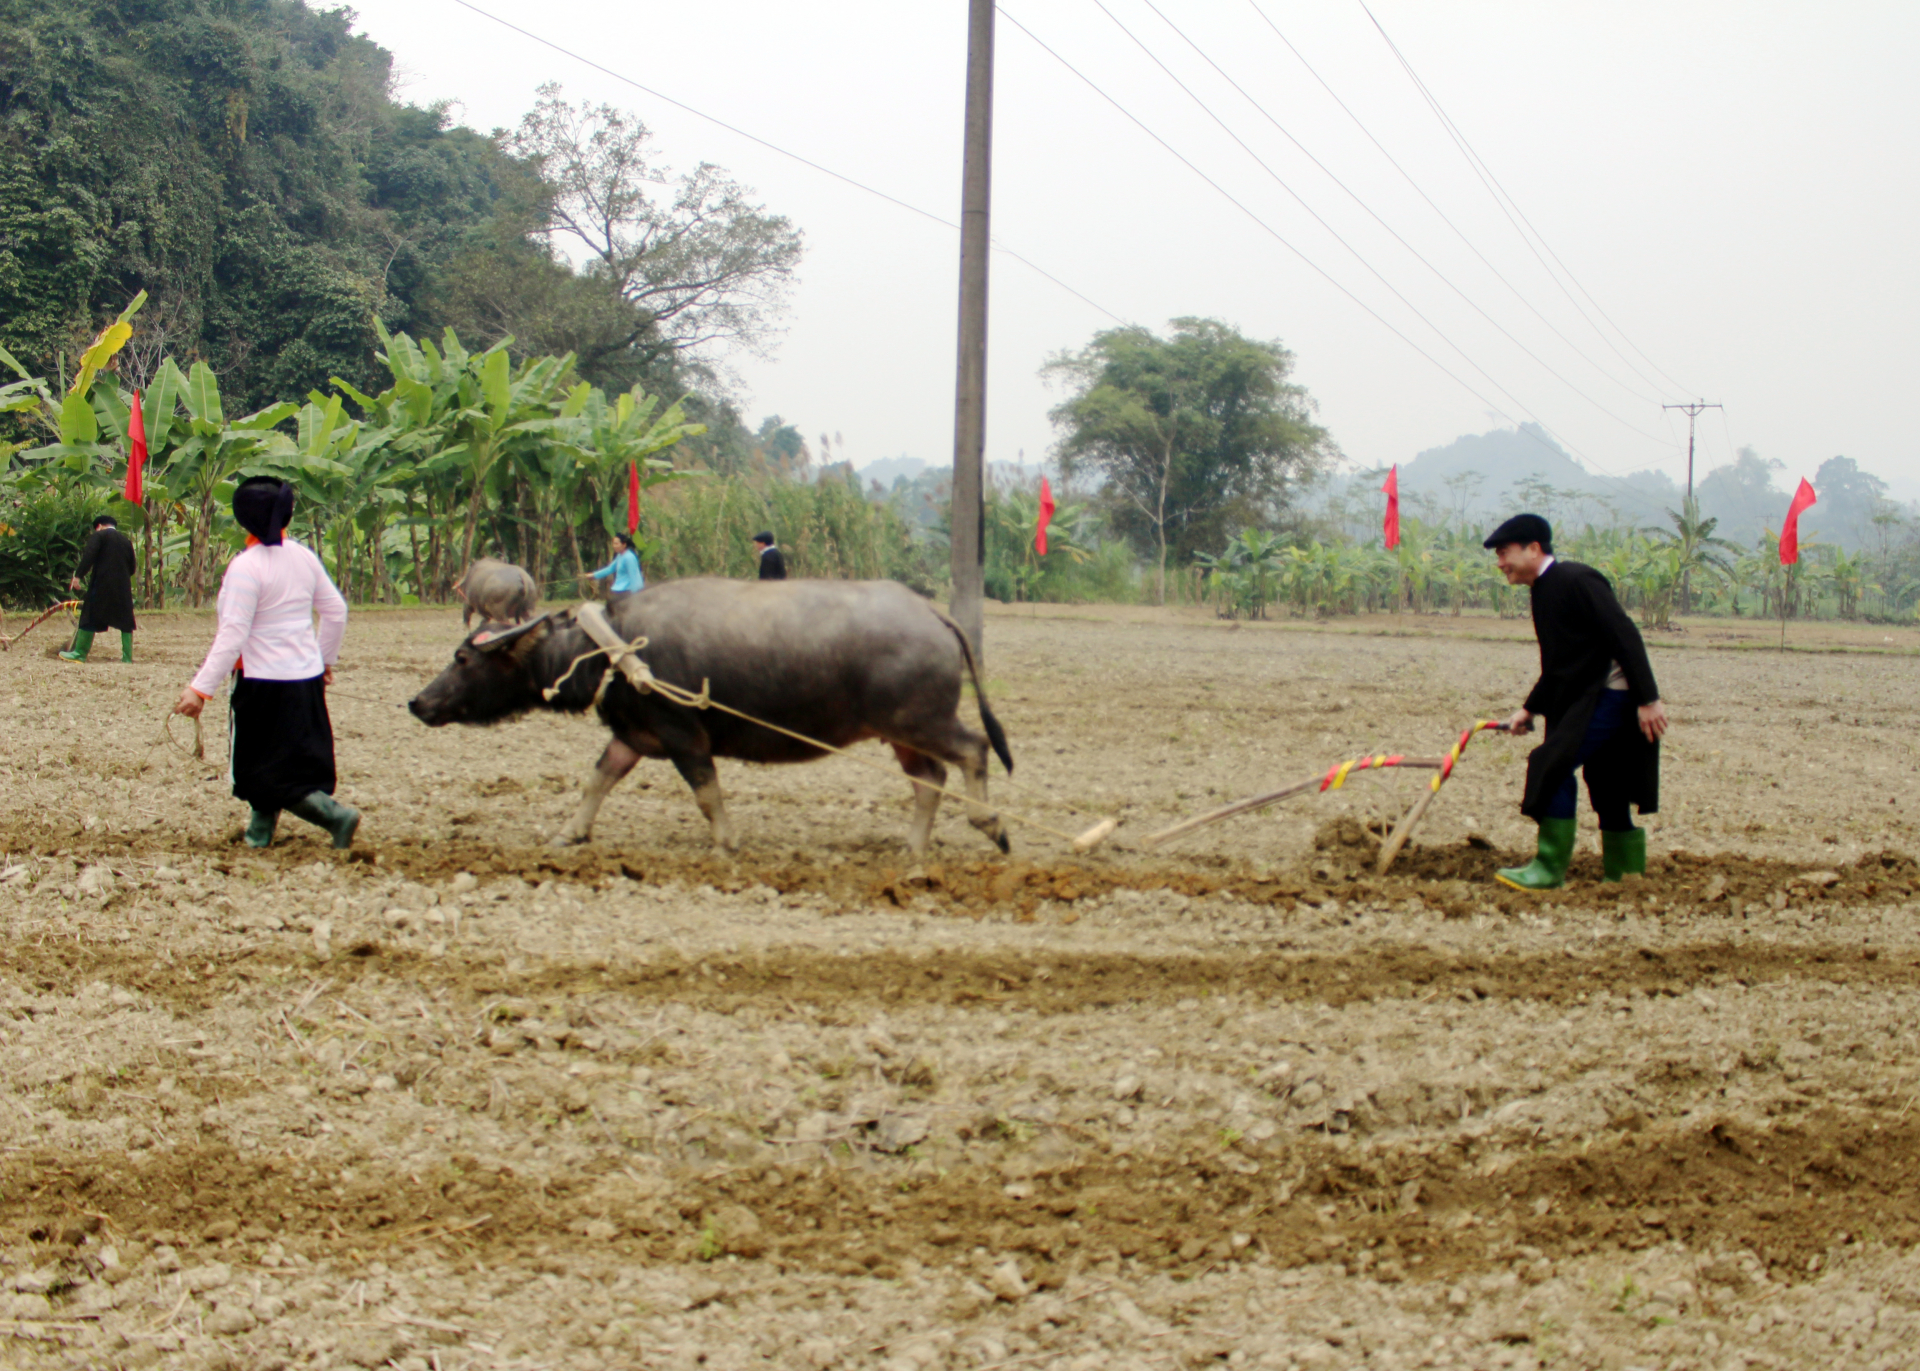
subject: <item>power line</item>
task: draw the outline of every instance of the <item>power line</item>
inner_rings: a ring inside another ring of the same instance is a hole
[[[1517,431],[1564,455],[1571,454],[1599,469],[1591,473],[1600,479],[1610,480],[1636,499],[1645,500],[1646,496],[1619,478],[1608,474],[1601,465],[1559,436],[1529,412],[1536,433],[1522,425],[1348,288],[1139,118],[1000,5],[999,13],[1067,70],[1283,246],[1308,267],[1495,414],[1515,424]],[[1434,329],[1456,351],[1461,351],[1442,331]],[[1507,392],[1495,382],[1496,389]]]
[[[1660,444],[1663,440],[1619,415],[1566,377],[1486,311],[1412,245],[1239,84],[1227,71],[1149,0],[1141,0],[1152,12],[1366,213],[1457,296],[1535,362],[1596,409],[1634,433]],[[1230,129],[1161,60],[1109,10],[1103,0],[1091,0],[1177,84],[1311,214],[1402,301],[1415,308],[1336,231]],[[1439,329],[1417,309],[1413,311],[1439,333]],[[1449,340],[1449,344],[1465,358],[1466,354]],[[1467,358],[1484,376],[1488,373]]]
[[[932,212],[769,141],[663,93],[568,48],[475,5],[469,0],[452,0],[456,4],[511,31],[646,94],[768,150],[958,233],[961,226]],[[1016,261],[1105,316],[1124,326],[1131,323],[1014,250],[995,243],[994,250]]]
[[[696,108],[465,0],[452,2],[527,39],[750,142],[958,233],[960,226],[938,215]],[[1248,217],[1374,319],[1501,418],[1514,422],[1504,411],[1311,260],[1281,234],[1116,101],[1012,15],[996,5],[999,13]],[[995,242],[994,248],[1115,322],[1128,327],[1132,322],[1099,303],[1016,251]],[[1572,452],[1594,467],[1599,465],[1560,440],[1535,417],[1535,440],[1563,452]],[[1646,499],[1640,492],[1613,477],[1597,472],[1604,479],[1610,479],[1636,498]]]
[[[1091,1],[1216,124],[1272,179],[1284,190],[1362,266],[1417,318],[1496,389],[1537,423],[1542,421],[1472,358],[1377,269],[1336,229],[1301,196],[1147,46],[1122,23],[1101,0]]]
[[[1646,403],[1659,403],[1657,395],[1647,395],[1621,380],[1590,356],[1533,303],[1531,299],[1509,280],[1412,176],[1265,12],[1256,0],[1248,0],[1248,4],[1395,170],[1474,255],[1542,324],[1598,373],[1623,390]]]
[[[1442,107],[1363,0],[1358,1],[1371,22],[1491,196],[1534,255],[1582,317],[1634,373],[1657,388],[1657,383],[1638,370],[1605,332],[1598,327],[1540,253],[1542,246],[1585,298],[1643,360],[1683,394],[1686,388],[1671,378],[1612,320],[1554,251],[1501,184]]]
[[[1175,148],[1000,5],[998,12],[1030,39],[1142,131],[1310,268],[1484,405],[1508,418],[1495,404],[1316,263],[1244,203]]]

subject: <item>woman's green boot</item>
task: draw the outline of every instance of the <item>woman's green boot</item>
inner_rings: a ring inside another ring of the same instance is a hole
[[[255,848],[268,848],[273,840],[279,812],[252,809],[245,833],[245,841],[248,846]]]
[[[1619,832],[1602,831],[1603,880],[1617,883],[1626,874],[1644,874],[1646,869],[1646,834],[1644,829],[1635,828]]]
[[[76,631],[73,643],[70,649],[61,651],[58,655],[60,659],[73,662],[85,662],[95,635],[93,631],[81,629]]]
[[[1497,881],[1515,889],[1533,891],[1557,888],[1564,884],[1577,837],[1577,819],[1548,819],[1538,820],[1537,852],[1534,860],[1524,867],[1497,870],[1495,876]]]
[[[288,808],[296,815],[328,831],[335,849],[349,848],[361,817],[359,811],[343,804],[324,792],[314,791]]]

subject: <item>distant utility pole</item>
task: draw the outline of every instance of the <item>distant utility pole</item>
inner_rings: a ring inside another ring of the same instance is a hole
[[[977,655],[983,653],[984,535],[983,475],[988,285],[994,0],[970,0],[965,115],[958,351],[951,527],[952,613]]]
[[[1688,501],[1692,499],[1694,482],[1693,475],[1694,471],[1695,423],[1697,416],[1707,408],[1724,408],[1720,403],[1710,403],[1699,401],[1680,404],[1663,404],[1663,410],[1682,410],[1689,416],[1689,444],[1688,448],[1686,496]]]

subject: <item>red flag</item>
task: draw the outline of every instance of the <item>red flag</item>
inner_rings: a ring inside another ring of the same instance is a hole
[[[639,472],[636,461],[630,463],[630,473],[628,486],[629,504],[627,518],[627,530],[629,535],[636,533],[639,523],[639,507],[641,487]]]
[[[1399,494],[1397,476],[1397,463],[1390,470],[1388,478],[1381,489],[1387,498],[1383,530],[1385,547],[1390,550],[1397,548],[1400,538]]]
[[[139,505],[143,503],[143,469],[148,457],[148,452],[143,418],[141,393],[136,390],[129,418],[129,453],[124,498],[131,504]]]
[[[1779,545],[1779,557],[1782,565],[1791,565],[1799,560],[1798,520],[1803,511],[1818,502],[1814,487],[1803,477],[1792,501],[1780,534]]]
[[[1043,476],[1041,481],[1038,514],[1035,539],[1035,549],[1040,556],[1047,556],[1048,548],[1046,532],[1056,508],[1048,479]]]

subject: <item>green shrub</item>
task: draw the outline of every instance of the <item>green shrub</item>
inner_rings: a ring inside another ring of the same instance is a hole
[[[37,610],[69,597],[68,585],[95,517],[106,511],[113,500],[108,490],[54,487],[30,494],[0,490],[0,606],[17,610]]]

